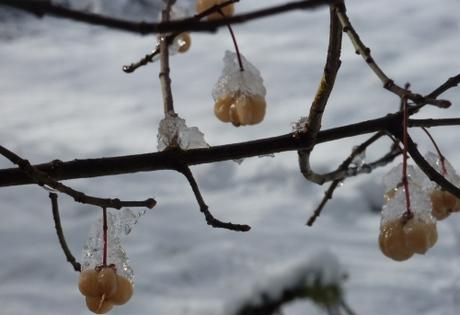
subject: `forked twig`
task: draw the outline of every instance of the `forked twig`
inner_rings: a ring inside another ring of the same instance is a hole
[[[187,179],[190,185],[198,203],[201,212],[204,214],[207,224],[215,228],[221,228],[230,230],[234,231],[245,232],[249,231],[252,228],[248,225],[234,224],[230,222],[223,222],[215,218],[211,213],[209,209],[202,196],[197,183],[194,178],[193,174],[188,166],[180,166],[176,170],[184,175]]]
[[[439,100],[435,98],[436,94],[425,97],[419,94],[415,94],[408,91],[398,85],[384,73],[382,69],[377,64],[371,54],[371,50],[363,44],[359,36],[351,24],[347,15],[345,5],[336,10],[337,15],[342,26],[343,30],[347,34],[355,49],[357,54],[361,55],[367,64],[382,82],[384,88],[399,96],[401,98],[405,95],[409,99],[416,103],[418,105],[430,104],[438,107],[445,108],[449,107],[452,104],[447,100]]]
[[[71,196],[77,202],[85,204],[89,204],[101,207],[120,209],[123,207],[141,207],[152,208],[156,205],[156,201],[152,197],[144,201],[122,201],[119,199],[102,198],[91,196],[75,190],[53,179],[46,173],[38,169],[30,164],[29,161],[23,159],[16,154],[2,146],[0,146],[0,154],[2,155],[18,166],[20,170],[33,180],[32,181],[41,186],[46,185],[56,190]]]
[[[66,242],[63,231],[60,219],[58,203],[58,195],[55,193],[49,193],[49,197],[51,200],[52,209],[53,217],[54,222],[57,236],[61,247],[67,260],[73,267],[76,272],[81,272],[81,265],[75,258],[71,252]]]

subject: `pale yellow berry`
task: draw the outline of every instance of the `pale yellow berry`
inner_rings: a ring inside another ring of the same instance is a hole
[[[117,305],[121,305],[127,303],[133,294],[133,287],[131,283],[127,278],[120,275],[117,275],[117,290],[113,295],[109,296],[109,301],[114,304]]]
[[[249,95],[242,95],[236,99],[235,105],[237,113],[238,119],[238,123],[242,125],[251,125],[259,123],[262,121],[265,115],[266,105],[265,99],[261,96]]]
[[[197,0],[196,5],[196,9],[197,13],[200,13],[214,6],[215,5],[221,4],[226,0]],[[234,13],[234,7],[233,3],[221,8],[222,13],[226,17],[232,16]],[[222,18],[222,14],[219,13],[219,12],[215,12],[207,16],[208,20],[217,20]]]
[[[86,297],[86,304],[89,310],[97,314],[104,314],[108,312],[112,309],[113,305],[110,301],[107,300],[103,297]]]
[[[451,212],[456,211],[457,205],[457,198],[450,193],[446,191],[440,190],[434,190],[430,195],[432,206],[432,214],[437,220],[441,220],[447,217]]]
[[[79,280],[79,289],[80,291],[84,296],[95,297],[102,295],[98,285],[97,280],[98,275],[97,271],[93,269],[89,269],[81,272]]]
[[[394,260],[399,261],[403,261],[409,259],[413,255],[413,251],[412,251],[406,246],[405,237],[403,230],[403,226],[400,219],[396,219],[388,222],[382,227],[379,237],[379,245],[381,250],[384,255]]]
[[[181,33],[181,34],[177,36],[179,37],[178,40],[179,45],[178,52],[180,53],[184,53],[189,50],[189,49],[191,45],[191,37],[189,33]]]
[[[232,96],[226,95],[228,96],[221,97],[216,100],[214,107],[214,112],[217,118],[222,121],[225,122],[230,122],[230,106],[234,103],[234,99]]]
[[[114,269],[115,268],[107,267],[103,267],[99,272],[97,278],[97,283],[100,291],[102,295],[109,296],[113,295],[116,292],[117,288],[117,275]]]
[[[416,253],[421,254],[425,254],[427,250],[435,244],[437,240],[437,231],[435,223],[429,223],[419,220],[416,218],[410,218],[404,225],[403,229],[407,248]]]

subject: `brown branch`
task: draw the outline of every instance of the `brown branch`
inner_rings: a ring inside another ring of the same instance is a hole
[[[126,73],[131,73],[138,69],[138,68],[143,66],[154,61],[154,59],[159,53],[159,46],[158,44],[151,53],[146,55],[141,59],[138,62],[132,63],[129,65],[124,65],[122,69]],[[229,5],[239,1],[240,0],[228,0],[213,6],[200,13],[193,16],[192,19],[198,21],[204,17],[216,12]],[[175,32],[165,37],[168,44],[171,45],[175,38],[177,36],[183,32]]]
[[[202,196],[197,183],[189,167],[187,166],[179,166],[176,170],[184,175],[187,179],[190,185],[198,203],[201,212],[204,214],[207,224],[215,228],[221,228],[230,230],[234,231],[245,232],[249,231],[252,228],[248,225],[234,224],[230,222],[223,222],[215,218],[211,213],[209,209]]]
[[[303,149],[312,145],[375,132],[388,130],[394,125],[400,124],[402,117],[399,112],[375,119],[320,131],[315,141],[307,140],[305,134],[299,137],[295,132],[275,137],[224,145],[201,149],[185,150],[168,150],[160,152],[113,157],[89,159],[82,159],[64,162],[60,161],[55,161],[33,166],[57,180],[98,177],[103,176],[162,170],[175,170],[178,164],[190,166],[221,161],[232,160]],[[0,170],[0,187],[30,184],[35,182],[21,170],[16,168]],[[441,119],[441,124],[436,120],[409,120],[409,124],[421,124],[427,127],[441,125],[460,125],[460,118],[446,120]]]
[[[335,12],[338,8],[335,6],[330,6],[330,25],[328,51],[325,65],[322,77],[316,94],[311,106],[307,124],[308,134],[307,136],[313,141],[316,137],[321,127],[322,116],[335,83],[336,76],[341,63],[340,59],[342,38],[341,28]],[[307,180],[317,182],[318,178],[318,175],[314,173],[310,166],[310,156],[313,149],[313,145],[305,150],[298,150],[299,167],[301,172]]]
[[[210,21],[197,21],[192,18],[180,20],[157,23],[141,22],[134,22],[96,14],[74,10],[57,5],[48,0],[39,0],[35,1],[23,0],[0,0],[0,5],[8,6],[34,14],[40,17],[47,15],[63,18],[94,25],[98,25],[108,27],[113,29],[137,33],[143,35],[154,33],[183,32],[186,31],[199,31],[212,32],[228,24],[238,24],[261,18],[296,10],[310,10],[318,7],[337,2],[334,0],[311,0],[295,1],[288,3],[258,10],[222,19]]]
[[[67,260],[73,267],[76,272],[81,272],[81,263],[77,262],[75,258],[71,252],[66,242],[63,231],[60,219],[58,201],[58,195],[55,193],[49,193],[49,197],[51,200],[52,209],[53,217],[54,222],[57,236],[61,247]]]
[[[444,119],[410,119],[409,122],[409,127],[428,127],[445,126],[449,126],[460,125],[460,118],[446,118]]]
[[[347,171],[354,158],[366,150],[369,146],[386,134],[383,132],[378,132],[370,138],[352,150],[352,152],[347,159],[345,159],[334,173],[340,173],[344,176],[340,176],[334,179],[326,192],[325,191],[324,197],[305,225],[312,226],[316,220],[320,215],[327,202],[331,199],[335,190],[340,184],[347,176]],[[361,168],[355,168],[359,170]]]
[[[123,207],[143,207],[152,208],[156,205],[156,201],[151,198],[144,201],[122,201],[118,199],[107,199],[90,196],[75,190],[53,179],[50,175],[30,164],[29,161],[23,159],[16,154],[2,146],[0,146],[0,154],[18,166],[20,171],[24,173],[29,179],[31,183],[35,183],[41,186],[45,185],[70,196],[77,202],[85,204],[89,204],[101,207],[120,209]]]
[[[175,114],[173,103],[173,98],[172,94],[170,73],[169,62],[169,44],[165,36],[159,34],[158,41],[159,39],[160,63],[160,70],[159,77],[161,85],[161,89],[163,98],[165,118],[168,113]],[[170,13],[172,5],[174,4],[176,0],[168,0],[166,4],[165,8],[162,12],[162,22],[167,22],[170,18]]]
[[[371,54],[371,50],[365,46],[351,24],[347,15],[345,5],[341,9],[337,10],[337,15],[344,31],[349,37],[355,49],[357,54],[361,55],[367,64],[382,82],[384,88],[399,96],[401,99],[404,95],[418,105],[431,104],[445,109],[451,105],[450,101],[446,100],[438,100],[434,97],[427,96],[426,98],[419,94],[415,94],[408,91],[396,84],[395,84],[393,80],[389,78],[377,64]],[[436,94],[432,95],[436,97]]]

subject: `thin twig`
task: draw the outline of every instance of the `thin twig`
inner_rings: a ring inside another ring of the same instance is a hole
[[[202,196],[198,186],[190,169],[188,166],[182,166],[175,169],[184,175],[187,179],[190,185],[198,203],[201,212],[204,214],[207,224],[215,228],[221,228],[230,230],[234,231],[245,232],[249,231],[252,228],[248,225],[234,224],[230,222],[223,222],[217,219],[213,216],[209,210],[207,205],[204,200]]]
[[[429,98],[436,98],[449,89],[458,86],[459,83],[460,85],[460,74],[450,78],[444,83],[432,92],[425,97]]]
[[[442,175],[446,176],[447,174],[447,170],[445,164],[445,158],[436,142],[430,133],[425,127],[421,127],[421,128],[426,134],[429,138],[436,150],[440,160],[442,169]]]
[[[154,59],[159,53],[159,46],[158,44],[151,53],[146,55],[140,60],[138,62],[132,63],[129,65],[124,65],[122,69],[126,73],[131,73],[138,69],[138,68],[143,66],[154,61]],[[222,4],[217,4],[205,10],[204,11],[193,16],[192,20],[198,21],[204,17],[216,12],[229,5],[239,1],[240,0],[228,0],[221,3]],[[183,32],[175,32],[165,37],[168,44],[171,45],[175,38]]]
[[[345,180],[346,176],[346,172],[349,168],[350,164],[353,162],[354,158],[363,152],[372,144],[386,134],[383,132],[378,132],[370,138],[352,150],[352,152],[348,158],[344,160],[340,166],[338,167],[337,172],[343,172],[344,176],[338,178],[332,181],[332,182],[328,189],[325,193],[323,198],[319,205],[315,210],[312,215],[305,225],[312,226],[316,220],[320,215],[327,202],[331,199],[336,188]]]
[[[165,35],[159,35],[158,40],[159,40],[160,62],[160,70],[159,77],[161,85],[161,89],[163,98],[165,117],[168,113],[175,114],[173,103],[173,98],[172,94],[170,73],[169,62],[169,44],[166,39]],[[168,0],[166,4],[165,8],[162,12],[162,21],[164,22],[169,21],[171,8],[176,0]]]
[[[344,310],[347,315],[356,315],[356,314],[351,308],[346,301],[342,298],[341,297],[339,304],[340,302],[340,304]]]
[[[120,209],[123,207],[142,207],[153,208],[157,204],[155,200],[151,198],[144,201],[122,201],[119,199],[108,199],[90,196],[75,190],[59,182],[52,178],[46,173],[31,165],[28,161],[23,159],[16,154],[2,146],[0,146],[0,154],[2,155],[18,166],[20,170],[30,178],[32,183],[33,182],[41,186],[46,185],[56,190],[66,194],[74,198],[75,201],[85,204],[89,204],[102,207]]]
[[[175,170],[178,163],[190,166],[194,165],[246,158],[283,152],[300,150],[318,144],[381,131],[390,131],[400,127],[402,116],[400,111],[374,119],[351,124],[320,131],[315,141],[307,139],[304,135],[298,138],[296,133],[290,133],[274,137],[258,139],[250,141],[229,144],[200,149],[185,150],[167,150],[160,152],[148,153],[124,156],[73,160],[64,162],[58,160],[33,166],[57,180],[62,180],[116,175],[163,170]],[[22,185],[37,183],[19,168],[0,169],[0,187]],[[460,118],[452,119],[435,119],[421,120],[409,119],[409,126],[423,126],[427,127],[460,125]],[[141,206],[137,204],[131,206]]]
[[[198,21],[191,18],[160,23],[138,22],[129,21],[87,12],[83,12],[66,8],[55,4],[48,0],[40,0],[36,1],[24,0],[0,0],[0,4],[22,10],[36,15],[40,17],[47,15],[68,19],[94,25],[104,26],[113,29],[137,33],[143,35],[157,33],[195,31],[214,32],[219,28],[229,24],[238,24],[261,18],[296,10],[310,10],[315,9],[320,6],[327,5],[336,2],[335,0],[309,0],[295,1],[288,3],[258,10],[222,19],[210,21]]]
[[[361,55],[371,69],[381,81],[384,88],[399,96],[401,99],[405,94],[409,100],[414,101],[417,105],[428,104],[434,105],[443,108],[447,108],[452,104],[447,100],[438,100],[432,97],[424,97],[419,94],[415,94],[407,91],[398,85],[384,73],[382,69],[377,64],[371,54],[371,50],[363,44],[359,36],[351,24],[347,15],[345,6],[343,6],[336,12],[342,26],[343,30],[349,37],[355,49],[357,54]]]
[[[403,120],[402,124],[403,134],[403,155],[402,178],[402,183],[404,187],[405,198],[406,206],[406,211],[404,215],[405,219],[410,219],[413,215],[411,205],[409,185],[407,172],[408,148],[408,109],[407,98],[405,95],[402,97],[403,107]]]
[[[312,140],[316,138],[321,126],[322,116],[335,83],[336,76],[341,63],[340,59],[342,39],[342,34],[339,22],[335,13],[337,6],[330,6],[330,25],[328,51],[323,73],[319,86],[314,99],[311,105],[307,125],[308,132],[307,137]],[[307,180],[317,182],[317,176],[311,168],[310,163],[310,156],[313,149],[313,145],[305,150],[298,150],[299,167],[301,172]]]
[[[58,195],[55,193],[49,193],[49,197],[51,200],[52,210],[55,227],[59,242],[67,261],[72,265],[75,271],[81,272],[81,265],[75,258],[71,252],[66,242],[63,231],[60,219],[58,201]]]

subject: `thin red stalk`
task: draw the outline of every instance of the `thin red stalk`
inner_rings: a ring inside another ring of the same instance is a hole
[[[408,111],[407,98],[404,94],[403,99],[403,142],[404,146],[403,151],[403,168],[402,181],[404,186],[406,203],[406,214],[408,217],[412,216],[410,197],[409,187],[407,173],[407,164],[408,154],[407,150],[408,142]]]
[[[238,61],[241,73],[243,70],[244,72],[244,68],[243,66],[241,57],[238,44],[237,43],[236,37],[230,24],[228,24],[226,25],[230,33],[235,49],[237,56]],[[218,11],[224,19],[226,17],[225,15],[219,7]]]
[[[442,171],[442,175],[445,176],[447,175],[447,170],[445,164],[445,158],[433,137],[425,127],[421,127],[422,129],[427,135],[433,144],[438,154],[439,158],[441,162]]]
[[[103,260],[102,262],[103,266],[107,266],[107,262],[108,244],[108,232],[107,215],[107,211],[105,207],[103,209]]]

